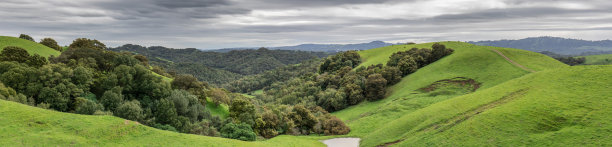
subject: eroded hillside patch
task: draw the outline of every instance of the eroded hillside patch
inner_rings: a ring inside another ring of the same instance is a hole
[[[430,96],[445,95],[449,95],[454,94],[461,93],[465,94],[473,92],[480,88],[480,87],[482,83],[478,82],[475,80],[470,78],[464,77],[456,77],[454,78],[441,80],[434,82],[431,84],[425,87],[418,89],[423,92],[429,93]]]

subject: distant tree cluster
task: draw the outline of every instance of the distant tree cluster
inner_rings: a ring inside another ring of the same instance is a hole
[[[560,57],[558,58],[554,58],[557,60],[571,66],[585,64],[583,63],[587,60],[586,59],[585,57]]]
[[[391,55],[386,67],[382,64],[359,67],[353,70],[361,61],[359,54],[353,51],[344,52],[327,58],[320,66],[318,74],[307,76],[293,78],[284,82],[278,82],[271,85],[265,89],[265,94],[257,97],[265,102],[290,105],[301,104],[305,104],[311,106],[318,106],[330,112],[337,111],[366,100],[371,101],[379,100],[384,98],[386,94],[386,88],[399,82],[401,78],[414,72],[420,68],[432,63],[446,56],[451,54],[453,50],[445,47],[444,45],[435,43],[431,49],[418,49],[414,48],[410,50],[397,52]]]
[[[40,43],[41,44],[53,49],[61,52],[62,51],[63,51],[62,47],[59,45],[58,44],[54,39],[50,38],[45,38],[41,40]]]
[[[293,106],[271,103],[266,103],[260,100],[248,98],[221,88],[215,88],[189,74],[171,74],[158,67],[151,68],[148,64],[150,60],[145,56],[128,53],[119,53],[107,50],[105,45],[96,40],[78,38],[69,47],[58,56],[46,58],[35,55],[30,56],[26,50],[18,47],[6,47],[0,54],[0,99],[14,101],[43,108],[66,112],[91,115],[112,115],[164,130],[210,136],[218,136],[249,141],[253,141],[259,136],[270,138],[281,134],[300,135],[307,135],[312,133],[331,135],[348,133],[349,129],[342,121],[336,118],[320,107],[316,106],[297,105]],[[211,115],[205,106],[210,101],[217,105],[229,105],[229,117],[225,119]],[[288,67],[275,73],[270,71],[266,77],[274,81],[282,81],[281,75],[292,76],[306,74],[309,70],[299,72],[277,73],[304,67],[312,68],[310,64],[304,64],[308,66]],[[173,76],[173,81],[165,81],[153,72],[163,75],[169,75]],[[311,63],[320,63],[315,59]]]
[[[30,36],[26,34],[20,34],[19,38],[27,40],[34,42],[35,42],[33,38]]]
[[[223,52],[203,51],[191,48],[185,49],[174,49],[157,46],[147,47],[136,45],[127,44],[119,47],[109,49],[117,52],[122,51],[129,52],[148,57],[150,65],[157,66],[179,74],[191,74],[200,80],[207,82],[213,85],[219,85],[227,84],[242,78],[242,77],[254,75],[267,72],[287,65],[296,64],[309,60],[327,56],[331,53],[317,52],[278,50],[270,50],[265,48],[244,50],[235,50],[227,52]],[[244,87],[253,86],[259,87],[255,80],[249,79],[243,79],[241,84],[233,83],[236,86],[240,86],[239,90],[234,89],[229,86],[222,86],[230,91],[244,91]],[[275,77],[269,79],[273,81],[280,78]],[[246,91],[257,90],[257,89],[246,90]]]

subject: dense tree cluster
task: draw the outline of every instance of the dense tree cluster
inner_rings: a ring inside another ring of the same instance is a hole
[[[215,128],[220,128],[221,120],[217,117],[213,117],[204,107],[206,97],[205,92],[207,88],[205,84],[196,80],[191,76],[178,76],[177,80],[171,83],[164,81],[160,77],[153,74],[142,59],[129,54],[118,53],[105,50],[105,45],[98,41],[81,38],[74,41],[67,50],[57,57],[50,57],[50,63],[43,57],[36,55],[30,56],[26,50],[18,47],[6,47],[0,54],[0,82],[0,98],[65,112],[70,112],[82,114],[110,114],[127,119],[141,122],[142,124],[179,132],[218,135]]]
[[[61,52],[62,51],[63,51],[62,47],[58,45],[58,44],[54,39],[50,38],[46,38],[42,39],[39,43],[53,49]]]
[[[298,104],[304,104],[310,106],[318,106],[328,111],[335,111],[343,109],[349,106],[357,104],[365,100],[372,101],[383,99],[385,97],[387,87],[399,82],[403,76],[413,73],[418,69],[434,62],[452,53],[454,51],[440,44],[434,44],[431,49],[418,49],[414,48],[406,51],[401,51],[393,54],[385,67],[383,64],[364,66],[354,69],[361,61],[359,54],[353,51],[345,52],[327,58],[320,66],[318,74],[313,74],[300,77],[296,77],[283,82],[277,82],[265,88],[265,94],[257,97],[262,101],[272,103],[293,105]]]
[[[557,58],[554,58],[557,60],[571,66],[584,64],[586,60],[586,58],[584,57],[561,57]]]
[[[19,38],[27,40],[34,42],[35,42],[33,38],[30,36],[26,34],[20,34]]]
[[[116,48],[111,48],[108,50],[119,51],[125,51],[134,53],[148,57],[149,64],[179,73],[190,74],[201,80],[214,85],[222,85],[239,79],[244,76],[254,75],[288,65],[299,63],[316,58],[328,56],[331,53],[317,52],[296,51],[282,50],[270,50],[263,48],[255,50],[236,50],[225,52],[202,51],[194,48],[182,49],[174,49],[157,46],[147,47],[136,45],[127,44]],[[252,80],[243,80],[246,82],[255,82]],[[257,84],[249,83],[248,85],[252,85],[257,86]],[[233,89],[229,91],[239,91]],[[228,86],[223,87],[228,88]]]
[[[298,64],[289,65],[279,68],[272,70],[267,71],[256,75],[246,76],[239,79],[223,85],[223,88],[233,92],[238,92],[245,93],[265,88],[273,83],[278,82],[282,82],[287,81],[294,77],[300,77],[309,75],[317,72],[322,60],[318,59],[313,59],[302,62]]]

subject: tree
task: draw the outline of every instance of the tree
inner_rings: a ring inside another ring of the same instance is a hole
[[[155,120],[159,123],[164,124],[168,124],[176,128],[176,126],[180,126],[178,119],[178,116],[176,112],[176,109],[172,101],[164,98],[157,101],[155,116],[156,118]]]
[[[114,87],[113,89],[106,91],[100,99],[101,99],[101,102],[107,110],[114,112],[119,105],[123,102],[123,96],[121,93],[121,87]]]
[[[126,119],[135,121],[139,121],[144,118],[143,113],[143,111],[138,100],[131,100],[133,101],[126,102],[122,104],[118,107],[117,108],[114,114],[119,117]]]
[[[213,123],[208,120],[202,120],[202,121],[195,123],[191,128],[190,133],[193,134],[208,136],[211,136],[215,137],[220,136],[220,134],[214,126]]]
[[[345,125],[341,120],[334,116],[329,115],[326,119],[322,121],[322,125],[321,123],[325,135],[342,135],[347,134],[350,132],[350,128]]]
[[[321,91],[318,95],[319,99],[317,104],[326,110],[331,112],[343,109],[347,106],[345,98],[346,94],[344,93],[344,89],[338,90],[331,88],[329,88],[324,91]]]
[[[447,49],[444,45],[437,43],[436,43],[432,45],[432,51],[431,56],[429,60],[432,64],[435,60],[436,61],[447,55],[448,55],[452,54],[453,50],[451,49]]]
[[[388,66],[384,66],[381,74],[386,81],[387,79],[387,85],[393,85],[401,80],[402,76],[402,73],[398,67]]]
[[[245,141],[253,141],[256,139],[256,135],[253,131],[250,125],[243,123],[236,124],[234,123],[228,123],[223,126],[220,131],[221,132],[221,136],[225,138],[237,139]]]
[[[311,111],[307,109],[302,105],[297,105],[293,107],[293,111],[289,113],[289,117],[295,124],[300,130],[302,134],[304,134],[308,135],[312,130],[313,126],[317,123],[316,117],[313,115]]]
[[[149,61],[146,56],[140,55],[134,55],[133,57],[140,61],[143,65],[148,67],[149,65],[148,63]]]
[[[43,66],[44,65],[48,64],[48,62],[46,58],[41,56],[37,54],[35,54],[32,56],[28,59],[27,58],[26,64],[30,65],[28,66],[36,67],[38,68]]]
[[[412,57],[408,56],[403,57],[405,58],[400,59],[398,63],[398,67],[402,74],[402,76],[406,76],[407,75],[415,72],[418,68],[418,64],[414,61]]]
[[[381,99],[383,99],[385,95],[385,89],[387,81],[383,78],[381,74],[373,74],[369,76],[368,77],[366,81],[366,99],[370,100],[368,101],[373,101]]]
[[[231,101],[231,102],[229,110],[230,114],[230,117],[234,119],[237,123],[244,123],[248,124],[252,126],[256,123],[254,122],[256,117],[255,112],[255,108],[253,104],[248,100],[244,98],[236,98]]]
[[[80,48],[87,48],[101,50],[105,50],[107,49],[106,45],[102,43],[97,40],[92,40],[85,38],[79,38],[75,40],[70,44],[68,48],[75,48],[73,49]]]
[[[33,38],[31,36],[24,34],[20,34],[19,38],[31,41],[35,42]]]
[[[41,40],[40,43],[41,44],[53,49],[54,49],[61,52],[62,51],[63,51],[62,47],[58,45],[58,44],[54,39],[50,38],[45,38]]]
[[[94,112],[101,110],[103,110],[103,106],[102,105],[90,100],[80,97],[79,97],[75,99],[75,106],[76,104],[75,112],[79,114],[85,114],[90,115],[94,114]]]
[[[212,100],[215,104],[217,106],[219,106],[221,104],[229,104],[230,100],[228,94],[227,96],[227,92],[223,89],[219,88],[213,88],[209,91],[209,95]]]
[[[352,83],[351,84],[345,85],[344,89],[346,94],[348,95],[347,97],[347,101],[349,105],[355,105],[361,102],[365,99],[363,92],[363,90],[359,85]]]
[[[25,63],[30,57],[29,53],[24,49],[20,47],[12,46],[7,46],[1,51],[0,56],[0,61],[16,61],[20,63]]]

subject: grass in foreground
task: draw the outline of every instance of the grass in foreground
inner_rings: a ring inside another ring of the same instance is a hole
[[[65,113],[42,109],[4,100],[0,100],[0,133],[0,146],[111,146],[325,146],[321,142],[305,137],[289,136],[283,135],[264,141],[249,142],[215,137],[211,137],[178,133],[151,128],[134,122],[111,116],[96,116]]]
[[[4,36],[0,36],[0,51],[6,47],[7,46],[15,46],[23,48],[29,53],[32,55],[34,54],[38,54],[44,57],[50,57],[48,56],[53,55],[56,57],[60,55],[60,52],[48,47],[38,43],[27,40],[14,37]]]

